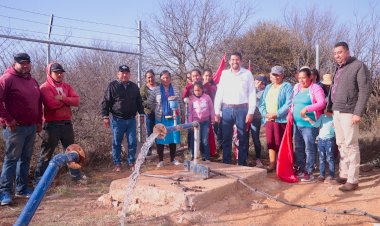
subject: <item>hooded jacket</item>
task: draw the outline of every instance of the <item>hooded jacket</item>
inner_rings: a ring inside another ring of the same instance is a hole
[[[67,120],[71,120],[72,114],[71,110],[71,106],[79,106],[79,96],[70,85],[64,82],[63,81],[59,83],[53,80],[50,70],[52,65],[52,63],[46,67],[46,73],[47,77],[46,82],[41,85],[40,88],[42,96],[44,117],[44,122],[60,121]],[[54,99],[58,94],[63,96],[62,100]],[[64,93],[58,93],[62,91]]]
[[[21,75],[12,67],[9,67],[5,72],[0,78],[0,116],[2,123],[10,124],[14,119],[18,125],[33,125],[42,123],[42,113],[41,94],[38,85],[37,81],[29,74],[25,77]]]

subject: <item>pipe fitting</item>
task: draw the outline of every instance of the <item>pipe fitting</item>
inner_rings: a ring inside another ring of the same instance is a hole
[[[66,150],[65,154],[74,152],[78,154],[79,158],[80,159],[76,162],[70,162],[67,164],[69,168],[74,169],[79,169],[83,166],[85,162],[86,154],[84,150],[77,144],[70,144],[66,149]]]
[[[162,139],[164,139],[167,133],[167,129],[166,128],[163,124],[159,123],[155,125],[153,129],[153,133],[158,134],[157,138]]]

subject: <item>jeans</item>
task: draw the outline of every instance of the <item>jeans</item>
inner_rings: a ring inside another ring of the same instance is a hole
[[[147,132],[147,136],[151,135],[153,133],[153,129],[155,125],[155,113],[153,112],[149,114],[146,114],[146,124]]]
[[[134,164],[137,144],[136,137],[136,120],[135,118],[129,119],[123,119],[115,117],[112,117],[111,122],[111,126],[113,134],[112,149],[112,156],[113,162],[116,166],[121,164],[121,146],[124,135],[125,133],[127,138],[128,146],[128,155],[127,160],[128,164]]]
[[[295,155],[295,163],[296,167],[300,170],[305,171],[309,174],[313,172],[315,160],[316,150],[317,152],[317,146],[315,142],[316,138],[318,134],[318,128],[303,127],[295,126],[294,129],[294,133]],[[306,161],[306,167],[305,164],[305,159]]]
[[[333,137],[334,138],[322,139],[318,139],[318,143],[319,161],[320,165],[319,166],[320,172],[320,176],[324,176],[325,174],[325,162],[326,160],[329,166],[329,176],[334,177],[335,168],[334,163],[334,150],[333,146],[335,138]]]
[[[238,159],[238,164],[246,166],[247,162],[246,163],[248,152],[248,136],[246,128],[246,124],[245,122],[248,111],[248,107],[222,107],[222,123],[221,123],[223,134],[223,140],[222,144],[223,152],[223,163],[231,164],[232,141],[233,131],[233,126],[236,125],[237,129],[239,142]]]
[[[63,121],[61,122],[49,122],[45,123],[43,132],[42,137],[43,141],[42,141],[40,154],[39,158],[35,172],[34,180],[34,184],[37,184],[43,175],[45,171],[48,166],[49,162],[53,156],[54,152],[60,140],[64,149],[64,150],[70,145],[74,143],[74,133],[72,123],[69,121]],[[79,180],[81,177],[81,172],[77,169],[69,169],[71,175],[73,180]]]
[[[207,121],[199,122],[200,126],[200,148],[202,156],[205,160],[210,160],[210,149],[208,137],[209,135],[209,130],[210,122],[208,119]],[[194,156],[194,133],[192,129],[191,132],[189,131],[190,133],[192,142],[190,144],[193,158]]]
[[[256,159],[260,159],[261,157],[261,145],[260,136],[261,122],[261,118],[256,118],[258,119],[253,119],[252,123],[251,124],[250,130],[252,138],[254,145],[255,151],[255,155]]]
[[[21,193],[26,192],[28,186],[29,174],[29,170],[30,162],[33,151],[33,147],[36,135],[36,125],[25,126],[21,126],[17,125],[15,131],[10,132],[9,128],[3,129],[3,138],[5,142],[5,154],[0,181],[0,192],[11,194],[13,187],[13,182],[16,175],[16,193]]]

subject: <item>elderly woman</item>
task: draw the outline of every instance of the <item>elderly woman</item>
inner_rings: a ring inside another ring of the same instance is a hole
[[[156,81],[155,80],[155,75],[154,71],[151,69],[145,73],[145,76],[146,84],[144,85],[140,88],[140,92],[142,99],[146,118],[146,122],[147,136],[151,135],[153,131],[153,128],[155,124],[155,113],[148,106],[148,98],[156,87],[157,85]],[[151,148],[150,148],[147,155],[150,156],[151,154]]]
[[[314,178],[312,174],[314,167],[316,152],[317,151],[316,138],[318,134],[318,128],[314,128],[310,123],[311,122],[305,120],[306,116],[310,118],[314,121],[318,119],[321,114],[322,114],[326,104],[324,92],[322,88],[317,84],[313,82],[311,70],[306,68],[300,70],[298,78],[299,83],[294,86],[293,95],[292,112],[294,119],[295,128],[294,129],[295,162],[297,172],[301,181],[312,181]]]
[[[265,124],[267,145],[268,150],[269,154],[270,163],[267,169],[268,172],[272,172],[276,166],[276,157],[286,126],[287,119],[286,118],[289,108],[291,104],[291,97],[293,92],[291,84],[287,82],[284,82],[284,68],[280,66],[274,66],[271,70],[271,78],[272,84],[267,85],[261,97],[260,102],[259,109],[261,114],[263,118],[263,123]]]
[[[167,126],[174,126],[174,120],[177,120],[178,125],[180,122],[180,113],[183,112],[183,103],[180,98],[180,95],[178,91],[171,83],[171,75],[169,71],[163,70],[160,75],[161,84],[155,88],[151,94],[148,98],[147,104],[150,109],[155,112],[155,123],[161,123]],[[158,156],[159,156],[159,162],[157,166],[159,168],[164,166],[163,155],[164,157],[164,145],[169,145],[170,153],[170,162],[176,165],[181,164],[175,159],[176,145],[180,143],[180,132],[176,131],[167,134],[164,139],[158,139],[156,140]],[[173,118],[173,112],[169,105],[169,99],[175,97],[179,103],[179,107],[176,119]]]

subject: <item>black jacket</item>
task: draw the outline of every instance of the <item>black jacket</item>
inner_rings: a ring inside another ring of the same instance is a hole
[[[362,62],[358,60],[354,57],[350,57],[347,61],[345,65],[343,65],[341,69],[342,71],[338,81],[335,81],[336,69],[334,76],[333,83],[330,89],[329,98],[329,102],[328,109],[332,109],[334,111],[339,111],[342,113],[351,113],[358,116],[362,116],[365,110],[365,108],[371,92],[371,79],[370,74],[366,65]],[[331,96],[331,92],[335,82],[337,82],[336,92],[335,96],[335,100],[332,101]]]
[[[119,80],[113,80],[108,86],[105,92],[104,98],[101,104],[102,110],[102,116],[109,116],[109,113],[116,117],[124,119],[129,119],[134,118],[137,112],[140,114],[144,114],[144,109],[142,104],[142,100],[138,86],[134,82],[129,81],[126,88]]]

